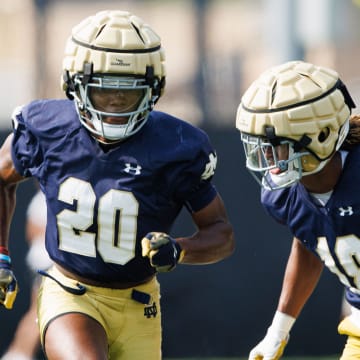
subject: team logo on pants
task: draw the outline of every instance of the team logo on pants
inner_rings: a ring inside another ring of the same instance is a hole
[[[145,306],[144,309],[144,316],[148,318],[150,318],[152,315],[155,318],[157,314],[157,309],[156,304],[154,301],[153,304],[149,306]]]

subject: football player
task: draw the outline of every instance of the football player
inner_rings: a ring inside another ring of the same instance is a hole
[[[357,190],[360,179],[360,116],[350,116],[355,104],[337,72],[330,69],[301,61],[292,61],[269,69],[253,82],[243,96],[237,112],[236,126],[240,131],[246,157],[246,166],[262,186],[261,201],[268,214],[280,223],[286,225],[293,235],[292,246],[284,276],[283,284],[276,312],[263,340],[250,351],[249,359],[275,360],[280,358],[288,341],[291,328],[317,284],[324,265],[337,275],[346,288],[346,297],[351,307],[351,314],[339,324],[339,333],[348,335],[348,339],[341,360],[360,358],[360,269],[356,260],[360,258],[360,196]]]
[[[211,182],[216,166],[216,154],[206,134],[188,123],[167,114],[152,110],[153,106],[162,95],[165,83],[164,52],[158,35],[140,18],[128,12],[106,10],[89,17],[73,28],[65,49],[62,84],[68,99],[34,101],[16,110],[13,116],[14,129],[0,149],[0,273],[1,303],[11,309],[17,289],[8,248],[8,231],[15,205],[15,191],[17,183],[30,177],[37,178],[47,203],[46,248],[55,265],[48,271],[40,271],[44,276],[38,299],[38,320],[43,347],[48,359],[152,359],[161,359],[161,331],[160,292],[155,273],[171,271],[178,264],[207,264],[219,261],[229,256],[234,250],[233,232],[220,196]],[[184,205],[189,211],[197,230],[193,235],[174,239],[170,234],[173,224]]]

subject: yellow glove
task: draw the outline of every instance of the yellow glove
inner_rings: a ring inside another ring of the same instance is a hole
[[[266,335],[262,341],[251,350],[249,356],[248,360],[279,360],[281,357],[288,342],[289,338],[289,334],[292,327],[296,320],[295,318],[287,314],[283,313],[277,310],[276,312],[271,325],[268,329]]]
[[[280,341],[275,339],[276,338],[271,338],[266,335],[264,339],[255,347],[251,351],[249,356],[249,360],[276,360],[280,359],[287,344],[289,337]]]
[[[0,254],[0,304],[4,306],[7,309],[12,309],[18,290],[18,286],[16,278],[11,269],[11,260],[9,255],[7,251],[3,250]]]

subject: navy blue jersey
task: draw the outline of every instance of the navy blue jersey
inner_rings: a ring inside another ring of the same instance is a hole
[[[347,288],[347,298],[352,305],[360,308],[360,285],[360,195],[359,191],[360,177],[360,145],[348,154],[341,176],[330,198],[325,207],[316,204],[302,184],[298,183],[288,188],[272,191],[263,190],[261,198],[266,211],[279,222],[288,226],[294,236],[298,238],[307,248],[320,257],[327,267],[338,276],[340,280]]]
[[[184,205],[191,211],[198,211],[210,203],[216,196],[216,191],[210,181],[215,170],[216,154],[204,132],[183,121],[164,113],[153,111],[144,127],[136,134],[114,147],[105,149],[90,135],[80,122],[73,102],[68,100],[46,100],[33,102],[20,110],[15,119],[12,155],[16,170],[24,176],[37,178],[46,197],[47,209],[46,247],[52,260],[72,272],[87,278],[103,282],[120,281],[140,281],[150,276],[155,271],[141,254],[141,240],[149,231],[169,232],[177,216]]]

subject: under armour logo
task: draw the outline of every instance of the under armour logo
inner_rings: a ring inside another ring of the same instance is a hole
[[[139,165],[131,165],[130,163],[126,163],[125,166],[124,171],[130,174],[136,175],[140,175],[142,167]]]
[[[148,318],[150,318],[152,315],[155,318],[157,315],[157,309],[156,304],[154,301],[153,304],[150,306],[145,306],[144,309],[144,316]]]
[[[205,180],[209,178],[214,175],[217,163],[217,159],[216,154],[210,153],[209,156],[209,161],[206,165],[205,170],[201,176],[201,179]]]
[[[345,215],[349,216],[353,215],[354,212],[353,211],[352,206],[348,206],[346,209],[342,207],[339,208],[340,216],[345,216]]]

